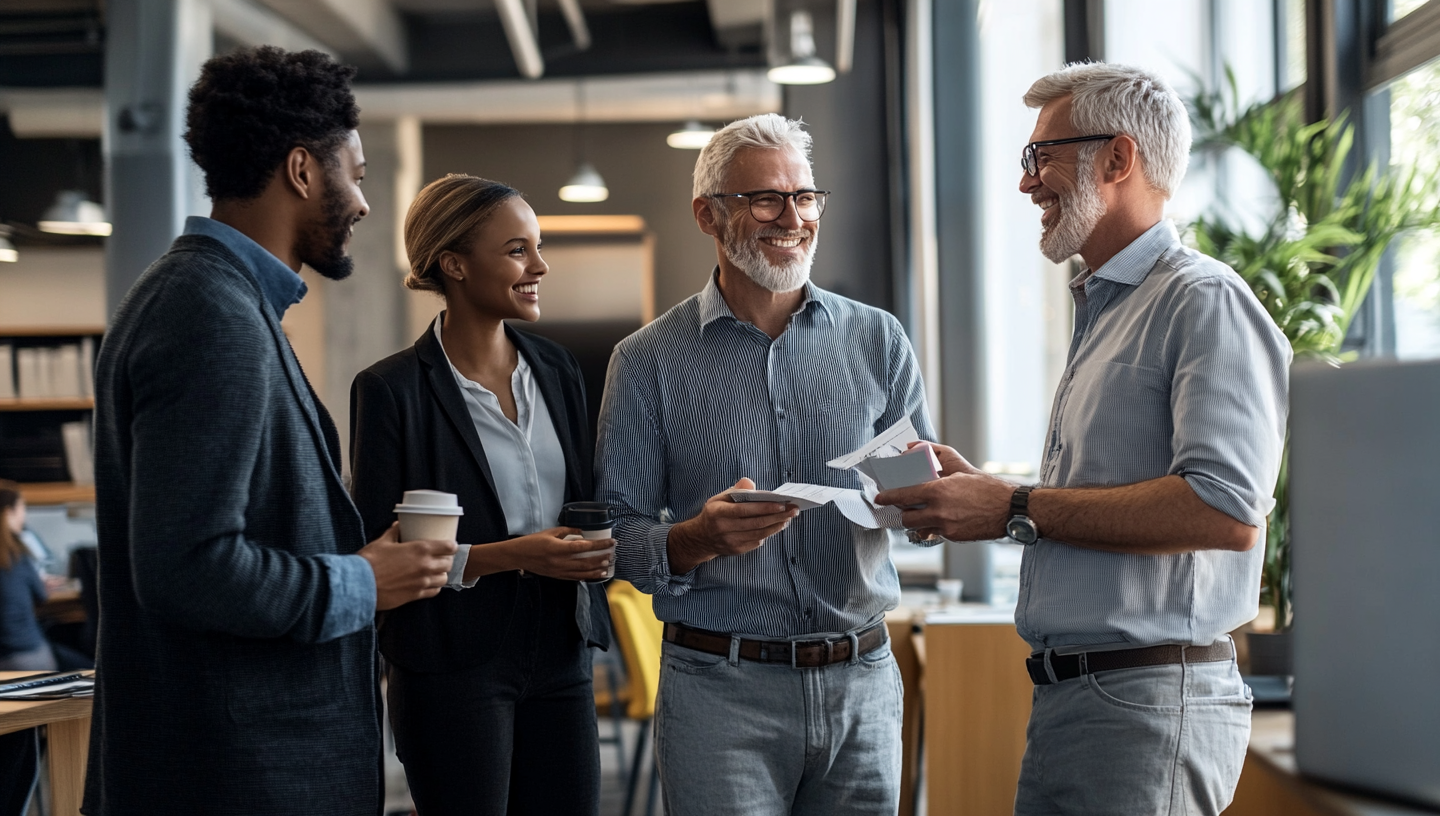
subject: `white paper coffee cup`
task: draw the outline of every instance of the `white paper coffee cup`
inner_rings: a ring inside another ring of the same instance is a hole
[[[615,549],[613,545],[608,548],[600,550],[584,552],[575,554],[573,558],[587,558],[605,556],[611,556],[610,565],[602,580],[608,580],[614,577],[614,557]],[[613,534],[613,528],[606,529],[582,531],[582,535],[567,535],[564,540],[603,540],[611,538]]]
[[[463,510],[458,504],[458,497],[454,494],[430,490],[414,490],[405,492],[401,503],[394,507],[400,523],[400,537],[402,541],[427,540],[455,540]]]

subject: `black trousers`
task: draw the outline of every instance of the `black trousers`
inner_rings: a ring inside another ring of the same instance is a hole
[[[480,666],[452,672],[420,673],[389,665],[386,671],[391,722],[417,812],[423,816],[597,816],[599,805],[600,763],[590,655],[576,628],[574,584],[536,576],[522,577],[516,611],[502,647]]]

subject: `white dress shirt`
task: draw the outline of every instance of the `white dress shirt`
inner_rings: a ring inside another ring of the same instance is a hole
[[[442,336],[443,311],[435,320],[434,331],[461,393],[484,450],[511,536],[525,535],[556,526],[564,499],[566,462],[550,413],[525,357],[517,352],[517,365],[511,376],[511,387],[518,415],[514,423],[505,415],[496,394],[458,372],[445,351]],[[470,545],[460,544],[454,559],[447,586],[455,589],[472,587],[476,580],[463,581]]]

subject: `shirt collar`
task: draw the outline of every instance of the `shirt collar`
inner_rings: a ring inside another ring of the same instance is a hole
[[[1126,285],[1136,286],[1143,282],[1162,255],[1168,250],[1179,243],[1178,233],[1171,220],[1163,219],[1133,241],[1093,273],[1090,277],[1099,278]]]
[[[266,299],[282,319],[289,307],[301,301],[307,292],[307,286],[298,274],[278,258],[248,236],[228,225],[213,219],[199,216],[191,216],[186,219],[184,234],[205,236],[220,242],[243,262],[257,281]]]
[[[719,266],[713,270],[706,285],[699,295],[699,305],[700,327],[702,334],[706,326],[717,319],[727,317],[738,322],[738,318],[733,313],[718,286]],[[805,294],[803,300],[791,317],[805,312],[812,303],[817,307],[816,314],[828,319],[832,317],[830,309],[826,302],[827,293],[808,280],[803,287]]]
[[[453,375],[462,388],[469,386],[491,394],[488,389],[464,376],[454,365],[444,348],[442,336],[442,326],[445,313],[443,309],[437,316],[433,324],[433,333],[442,353]],[[531,371],[523,353],[519,353],[517,348],[517,366],[512,375],[512,384],[518,376],[520,382],[528,383]]]

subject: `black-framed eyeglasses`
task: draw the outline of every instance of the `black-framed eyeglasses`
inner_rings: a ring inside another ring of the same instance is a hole
[[[1022,150],[1021,165],[1027,175],[1032,176],[1038,175],[1039,166],[1036,148],[1073,143],[1112,139],[1117,137],[1111,133],[1105,135],[1094,135],[1052,140],[1040,141],[1030,143]]]
[[[804,190],[789,192],[773,190],[760,190],[750,192],[727,194],[710,194],[716,198],[748,198],[750,214],[757,222],[766,223],[776,221],[783,215],[789,201],[793,199],[797,214],[803,222],[817,222],[823,214],[830,191],[820,190]]]

